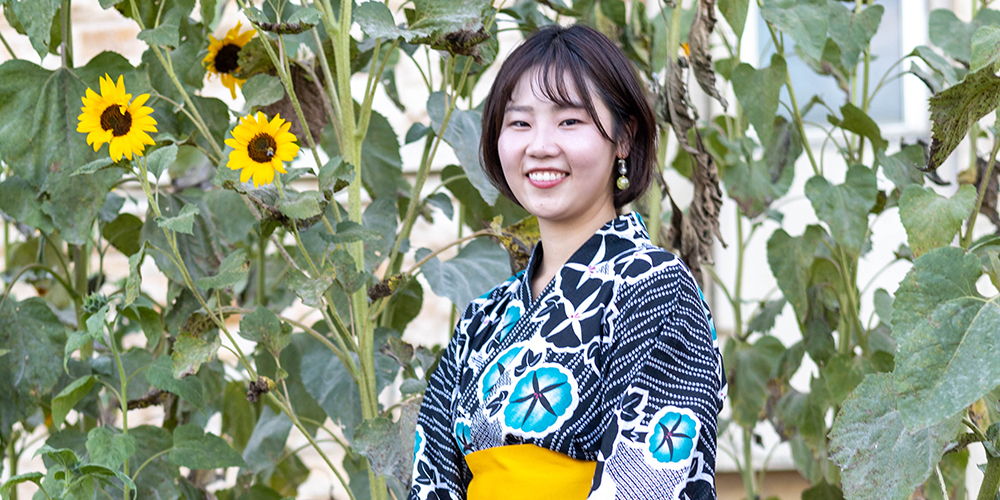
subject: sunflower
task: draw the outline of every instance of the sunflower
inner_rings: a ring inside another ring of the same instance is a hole
[[[256,117],[248,115],[240,119],[240,124],[233,129],[231,138],[224,142],[234,149],[229,155],[228,164],[230,169],[235,170],[242,169],[240,181],[246,183],[252,176],[255,187],[273,182],[275,172],[286,173],[282,162],[293,160],[300,147],[294,143],[296,136],[289,132],[291,124],[277,115],[269,122],[265,114],[258,111]]]
[[[123,155],[132,161],[133,154],[142,156],[146,144],[153,146],[154,142],[147,132],[156,132],[156,122],[150,115],[154,109],[142,105],[149,99],[149,94],[142,94],[130,103],[131,94],[126,93],[122,75],[115,84],[107,74],[100,78],[100,96],[88,87],[85,96],[81,98],[84,105],[81,109],[82,113],[79,117],[78,132],[87,133],[87,144],[93,145],[95,152],[105,143],[109,143],[110,157],[116,161],[120,161]]]
[[[232,98],[236,99],[236,85],[241,86],[246,80],[235,77],[233,73],[239,70],[238,57],[242,47],[248,43],[254,35],[253,30],[240,34],[241,21],[235,27],[229,30],[223,39],[218,40],[209,34],[211,42],[208,48],[208,54],[203,60],[203,66],[211,73],[220,75],[222,84],[230,89]]]

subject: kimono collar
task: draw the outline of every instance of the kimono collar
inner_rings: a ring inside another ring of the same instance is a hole
[[[635,249],[645,247],[652,247],[646,227],[640,215],[636,211],[628,214],[620,215],[606,223],[599,229],[578,249],[574,252],[567,262],[587,266],[593,266],[603,262],[611,261],[617,256]],[[521,283],[521,291],[527,299],[526,303],[532,302],[529,287],[534,273],[542,257],[542,244],[540,240],[533,250]]]

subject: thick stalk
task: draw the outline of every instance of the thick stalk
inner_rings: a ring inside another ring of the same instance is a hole
[[[988,164],[980,183],[978,197],[975,207],[969,218],[966,231],[965,236],[962,242],[962,247],[967,250],[971,244],[973,232],[977,217],[981,209],[984,199],[995,164],[997,155],[1000,148],[1000,135],[995,137]],[[1000,126],[1000,110],[998,110],[995,126]],[[973,164],[975,165],[976,154],[974,150],[973,155]],[[997,132],[1000,133],[1000,128]]]
[[[742,427],[744,464],[741,470],[747,500],[756,500],[757,494],[754,488],[754,483],[752,463],[752,428]]]
[[[392,276],[399,273],[402,265],[402,257],[399,253],[400,246],[403,239],[407,238],[415,222],[416,214],[416,208],[418,204],[421,191],[429,173],[431,165],[430,156],[433,144],[437,137],[429,134],[425,139],[425,144],[414,184],[411,191],[410,202],[403,220],[402,229],[396,239],[389,259],[390,267],[385,277]]]
[[[65,68],[73,68],[73,48],[72,31],[71,8],[71,0],[64,0],[61,5],[60,18],[60,26],[62,38],[62,48],[61,52],[62,66]]]
[[[983,481],[981,485],[977,500],[994,500],[1000,489],[1000,458],[987,455],[988,459]]]
[[[267,306],[266,287],[266,255],[265,253],[268,240],[261,234],[259,234],[258,264],[257,269],[258,274],[257,279],[257,304],[261,306]]]
[[[119,396],[122,415],[122,429],[123,435],[128,435],[128,407],[127,384],[128,380],[126,377],[124,368],[120,358],[114,337],[109,331],[107,337],[109,347],[112,351],[119,375],[120,381],[120,391]],[[129,459],[126,458],[123,465],[123,472],[127,477],[129,474]],[[128,485],[124,483],[124,494],[123,498],[130,499],[129,493],[130,489]]]
[[[72,254],[74,266],[74,274],[73,279],[74,291],[78,298],[74,301],[75,305],[78,328],[83,328],[83,301],[88,294],[89,254],[88,245],[78,246],[73,245],[72,248]],[[81,359],[86,360],[90,358],[93,352],[93,344],[88,342],[80,348],[81,354]]]
[[[12,435],[8,445],[7,456],[9,457],[10,467],[10,477],[18,476],[18,463],[20,454],[16,452],[15,448],[17,439],[15,439]],[[10,492],[10,500],[18,500],[17,488],[12,488]]]
[[[735,326],[734,331],[739,338],[746,338],[743,332],[742,305],[742,288],[743,272],[745,257],[745,249],[746,245],[743,235],[743,219],[742,212],[737,205],[737,265],[735,283],[733,291],[734,317]]]

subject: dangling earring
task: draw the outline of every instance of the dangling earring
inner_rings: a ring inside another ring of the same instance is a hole
[[[623,191],[629,188],[629,181],[626,175],[627,172],[625,158],[618,158],[618,171],[620,175],[616,181],[616,185],[618,189]]]

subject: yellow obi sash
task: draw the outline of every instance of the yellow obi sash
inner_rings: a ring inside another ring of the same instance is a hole
[[[471,453],[464,457],[473,475],[468,491],[467,500],[550,500],[554,498],[570,500],[584,500],[589,494],[597,462],[577,460],[566,455],[530,444],[521,444],[496,447]]]

